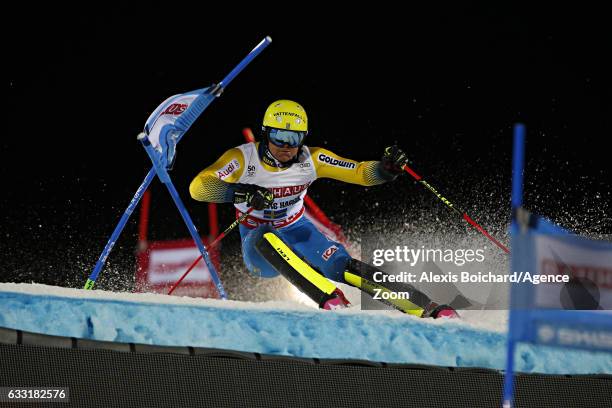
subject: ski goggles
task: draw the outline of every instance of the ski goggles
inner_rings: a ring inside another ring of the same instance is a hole
[[[307,132],[303,131],[295,131],[280,129],[272,128],[268,128],[268,138],[275,146],[282,147],[286,145],[290,147],[298,147],[302,144]]]

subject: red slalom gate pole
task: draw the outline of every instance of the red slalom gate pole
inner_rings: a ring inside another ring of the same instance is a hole
[[[256,141],[253,133],[251,129],[249,128],[244,128],[242,131],[244,137],[246,141],[251,143]]]
[[[207,249],[209,250],[213,248],[232,230],[239,224],[247,218],[249,214],[253,211],[253,208],[250,208],[238,218],[225,230],[209,245]],[[169,290],[168,295],[172,294],[172,293],[180,284],[184,279],[193,269],[199,262],[203,258],[201,254],[190,266],[186,271],[174,284]]]
[[[434,194],[445,204],[451,209],[457,213],[474,228],[480,232],[485,236],[497,246],[505,252],[508,253],[510,252],[508,248],[501,243],[491,235],[481,226],[475,221],[465,212],[457,207],[446,198],[444,197],[433,187],[419,175],[407,165],[403,165],[403,170],[410,174],[413,178],[424,186]]]

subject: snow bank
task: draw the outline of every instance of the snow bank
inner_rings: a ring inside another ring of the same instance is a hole
[[[505,337],[506,313],[493,311],[465,313],[462,321],[419,319],[392,311],[362,311],[355,308],[332,312],[322,311],[294,302],[272,302],[256,303],[199,299],[151,294],[114,293],[95,290],[89,291],[34,284],[19,284],[1,283],[0,288],[0,326],[47,334],[110,341],[165,345],[207,347],[303,357],[361,359],[394,363],[414,363],[435,365],[503,369],[505,356]],[[517,354],[517,370],[527,372],[579,374],[590,373],[612,373],[612,357],[608,354],[520,345]]]

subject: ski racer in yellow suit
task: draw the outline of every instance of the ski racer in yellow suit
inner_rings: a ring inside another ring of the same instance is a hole
[[[386,149],[381,161],[369,161],[359,162],[341,157],[324,148],[306,146],[304,142],[308,132],[308,118],[302,105],[289,100],[279,100],[272,103],[265,112],[262,126],[263,140],[258,143],[247,143],[228,150],[219,159],[199,173],[190,184],[190,194],[194,200],[221,203],[235,203],[237,218],[251,208],[251,212],[240,226],[244,261],[251,273],[263,277],[274,277],[280,273],[323,308],[330,309],[345,307],[350,304],[343,294],[331,281],[346,283],[371,294],[376,290],[409,292],[410,299],[389,300],[385,302],[404,312],[424,317],[455,317],[456,313],[450,306],[437,304],[409,284],[389,283],[382,285],[376,282],[373,275],[380,270],[352,258],[341,244],[331,240],[322,233],[303,215],[305,210],[303,200],[309,186],[318,178],[330,178],[341,181],[366,186],[381,184],[393,180],[400,174],[407,159],[403,151],[395,146]]]

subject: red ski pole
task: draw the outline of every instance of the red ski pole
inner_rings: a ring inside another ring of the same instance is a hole
[[[250,208],[238,218],[211,243],[208,247],[209,250],[214,247],[231,231],[239,224],[247,218],[249,214],[253,211],[253,208]],[[172,293],[199,262],[203,258],[201,254],[189,267],[186,271],[173,285],[169,290],[168,295],[172,294]]]
[[[473,227],[479,231],[501,249],[507,253],[509,253],[508,248],[502,244],[487,232],[486,230],[470,217],[469,217],[467,213],[462,210],[458,208],[446,198],[444,197],[433,187],[419,175],[407,165],[404,165],[403,168],[406,172],[410,174],[413,178],[424,186],[434,194],[444,203],[451,209],[457,213]]]

